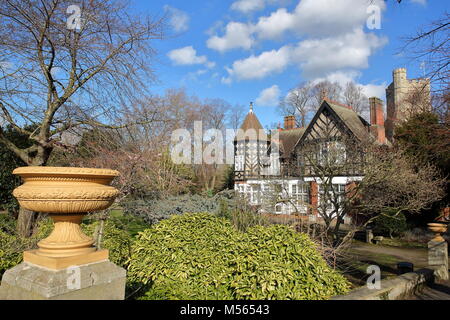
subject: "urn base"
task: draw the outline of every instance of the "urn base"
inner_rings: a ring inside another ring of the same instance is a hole
[[[0,300],[123,300],[125,296],[126,270],[109,261],[102,261],[59,270],[51,270],[37,266],[24,262],[6,271],[3,276],[0,288]]]
[[[39,266],[53,270],[59,270],[74,266],[87,264],[97,262],[108,260],[109,252],[105,249],[90,252],[90,253],[80,255],[65,257],[54,257],[44,256],[39,254],[39,249],[35,250],[31,250],[23,252],[23,261],[34,265]]]

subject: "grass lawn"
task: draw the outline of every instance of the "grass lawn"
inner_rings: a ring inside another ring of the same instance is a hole
[[[110,211],[110,217],[115,220],[120,222],[124,227],[124,229],[128,231],[133,237],[137,235],[140,232],[150,227],[145,221],[137,217],[125,214],[124,213],[122,209],[123,208],[115,208]]]
[[[427,266],[427,250],[424,248],[418,248],[413,246],[401,247],[396,242],[397,246],[368,244],[364,242],[354,241],[342,263],[340,268],[349,281],[356,287],[362,286],[366,284],[366,280],[370,276],[367,272],[367,268],[371,265],[376,265],[380,267],[382,279],[397,276],[397,263],[402,262],[410,262],[414,264],[414,271]]]

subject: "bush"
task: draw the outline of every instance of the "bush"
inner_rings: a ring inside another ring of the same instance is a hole
[[[26,238],[19,237],[16,233],[16,220],[9,215],[0,215],[0,279],[4,272],[8,269],[13,267],[18,264],[22,262],[23,251],[35,248],[36,244],[38,240],[36,237]]]
[[[131,247],[133,240],[132,236],[125,230],[118,226],[114,220],[106,220],[104,224],[103,234],[101,244],[101,249],[109,249],[109,260],[117,265],[122,267],[126,269],[128,266],[129,260],[131,256]],[[92,237],[95,237],[95,233],[99,225],[98,221],[90,224],[81,224],[83,232]]]
[[[131,281],[140,282],[148,287],[141,299],[317,299],[324,299],[334,295],[345,293],[350,286],[343,276],[329,268],[316,249],[314,244],[306,235],[298,233],[286,226],[277,225],[268,227],[258,226],[248,228],[246,233],[236,230],[228,220],[205,213],[197,213],[174,216],[157,224],[141,233],[133,246],[131,262],[128,269],[128,275]]]
[[[0,230],[0,278],[6,270],[13,267],[18,264],[22,262],[22,254],[24,250],[28,250],[32,247],[34,243],[31,239],[22,238],[8,233]]]
[[[397,216],[395,212],[389,212],[379,215],[374,221],[374,232],[381,235],[393,237],[394,236],[399,236],[403,234],[408,228],[405,215],[402,213],[397,214]]]
[[[0,277],[8,269],[18,264],[22,261],[22,257],[23,251],[37,248],[37,242],[49,235],[53,229],[53,223],[51,219],[47,217],[38,222],[36,231],[31,238],[23,238],[18,236],[15,232],[15,227],[14,222],[2,217],[0,220]],[[101,247],[109,250],[109,260],[123,268],[127,268],[131,254],[131,246],[133,238],[115,219],[105,221]],[[92,237],[99,223],[100,222],[96,221],[91,223],[82,223],[81,226],[83,232]]]
[[[219,193],[212,197],[208,197],[204,195],[193,194],[187,194],[176,196],[172,196],[165,199],[155,200],[136,200],[128,201],[123,204],[124,212],[141,218],[149,224],[153,224],[165,219],[167,219],[171,216],[177,214],[181,214],[189,212],[207,212],[217,214],[220,209],[219,202],[224,201],[229,202],[233,201],[234,190]]]

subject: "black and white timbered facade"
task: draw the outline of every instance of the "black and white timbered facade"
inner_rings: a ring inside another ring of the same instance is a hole
[[[363,177],[363,154],[358,147],[367,142],[385,144],[384,135],[377,136],[377,132],[383,129],[379,119],[384,118],[381,99],[375,98],[370,98],[370,105],[371,113],[382,113],[375,116],[371,115],[371,119],[377,119],[369,124],[350,107],[325,99],[307,127],[303,128],[295,128],[295,120],[291,115],[285,118],[284,128],[273,130],[269,135],[265,134],[259,121],[251,108],[234,140],[235,150],[235,190],[246,198],[252,205],[260,206],[261,210],[269,213],[286,214],[298,213],[314,215],[314,208],[320,199],[321,166],[326,165],[337,171],[333,173],[333,183],[337,190],[344,190],[347,184]],[[244,134],[252,131],[257,133]]]

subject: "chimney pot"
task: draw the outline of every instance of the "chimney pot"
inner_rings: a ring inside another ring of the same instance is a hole
[[[295,116],[291,115],[289,116],[285,116],[284,119],[284,129],[287,130],[294,129],[295,127]]]

